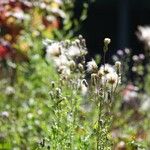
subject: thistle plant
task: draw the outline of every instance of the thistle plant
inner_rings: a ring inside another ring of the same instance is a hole
[[[94,61],[88,62],[88,67],[93,69],[90,69],[92,73],[91,76],[91,88],[90,95],[93,95],[95,104],[96,104],[97,108],[96,133],[97,145],[96,149],[98,150],[105,149],[111,149],[111,143],[108,138],[108,135],[110,131],[110,129],[112,118],[111,109],[113,101],[114,101],[113,98],[117,88],[120,83],[121,73],[121,63],[117,61],[114,67],[108,64],[105,64],[105,55],[108,50],[108,46],[110,42],[110,39],[106,38],[104,41],[104,63],[98,70],[98,67]],[[91,63],[91,67],[90,65]]]
[[[80,37],[72,41],[68,40],[59,42],[51,41],[46,40],[46,58],[48,62],[51,61],[54,65],[59,75],[59,79],[56,83],[52,82],[51,87],[50,96],[52,101],[50,106],[51,110],[52,119],[51,123],[50,136],[51,145],[53,149],[98,149],[96,150],[105,149],[111,149],[111,143],[107,136],[109,136],[112,118],[111,110],[112,104],[114,100],[113,98],[117,88],[120,83],[121,73],[121,62],[116,62],[114,67],[105,63],[105,55],[108,50],[108,46],[111,40],[107,38],[104,41],[104,63],[99,68],[94,59],[86,63],[85,57],[87,52],[85,41],[82,36],[78,36]],[[93,123],[89,122],[89,125],[81,120],[82,108],[82,104],[87,102],[94,107],[94,116]],[[82,133],[81,136],[79,131],[83,131],[83,135]],[[90,78],[87,77],[90,76]]]

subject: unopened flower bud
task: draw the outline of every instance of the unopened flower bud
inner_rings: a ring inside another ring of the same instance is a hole
[[[115,64],[116,69],[117,68],[121,68],[121,62],[120,61],[116,61]]]
[[[78,70],[79,68],[80,72],[83,72],[84,70],[84,68],[82,64],[80,62],[78,65]]]
[[[104,75],[102,71],[100,69],[98,72],[98,77],[100,78]]]
[[[115,64],[116,70],[118,75],[119,74],[121,73],[121,62],[120,61],[116,61]]]
[[[107,52],[108,50],[108,45],[110,44],[111,40],[112,39],[106,38],[104,40],[104,49],[103,47],[104,52]]]
[[[61,95],[61,89],[59,88],[54,89],[56,90],[56,96],[58,99]]]
[[[105,38],[104,40],[104,44],[109,45],[111,41],[111,39],[109,38]]]
[[[54,88],[55,86],[55,82],[53,80],[51,83],[51,87]]]
[[[65,43],[67,48],[69,46],[70,42],[70,40],[66,40]]]
[[[83,39],[83,36],[81,35],[79,35],[79,39]]]
[[[97,82],[98,76],[97,78],[97,74],[93,73],[92,75],[91,73],[91,82],[93,86],[95,86]]]
[[[75,42],[78,47],[80,47],[80,40],[78,39],[76,39]]]
[[[85,39],[83,39],[82,38],[81,43],[84,47],[86,47],[86,43]]]
[[[76,66],[75,62],[72,60],[70,61],[69,62],[69,66],[71,70],[74,70]]]
[[[88,87],[88,84],[86,80],[84,79],[80,82],[83,84],[87,87]]]

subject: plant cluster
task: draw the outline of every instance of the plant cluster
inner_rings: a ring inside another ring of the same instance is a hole
[[[141,54],[133,55],[134,51],[127,48],[123,50],[118,50],[113,57],[112,55],[113,65],[106,63],[106,53],[109,53],[109,45],[111,41],[108,37],[104,39],[103,56],[96,56],[96,60],[87,58],[88,52],[85,39],[81,35],[75,39],[75,32],[79,30],[81,22],[86,18],[88,5],[89,1],[86,0],[82,2],[84,8],[79,18],[74,17],[74,9],[77,1],[73,0],[38,0],[34,1],[20,0],[0,0],[0,25],[1,31],[0,48],[0,149],[30,150],[31,149],[73,150],[77,149],[86,150],[112,150],[149,150],[150,144],[150,130],[149,125],[150,115],[150,75],[149,46],[150,40],[149,27],[138,27],[137,35],[140,40],[144,42],[145,48]]]

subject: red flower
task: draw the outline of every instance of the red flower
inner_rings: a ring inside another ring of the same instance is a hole
[[[7,48],[1,45],[0,46],[0,58],[3,59],[8,55],[9,51]]]

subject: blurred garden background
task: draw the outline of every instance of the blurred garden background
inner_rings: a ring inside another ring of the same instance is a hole
[[[150,150],[150,0],[47,0],[0,0],[0,150],[106,150]]]

